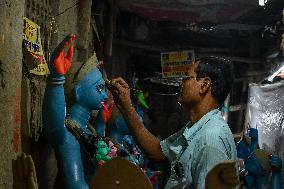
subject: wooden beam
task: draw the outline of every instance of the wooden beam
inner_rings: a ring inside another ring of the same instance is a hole
[[[205,53],[207,54],[203,53],[199,53],[198,56],[198,57],[202,57],[215,56],[224,58],[234,62],[240,62],[250,64],[263,64],[265,61],[261,59],[255,59],[251,58],[241,57],[226,55],[215,54]]]
[[[114,44],[119,45],[126,46],[134,48],[143,49],[156,52],[176,51],[179,50],[183,49],[184,50],[190,50],[192,49],[196,51],[196,52],[209,53],[229,53],[229,49],[227,48],[206,48],[202,47],[186,46],[173,46],[170,48],[164,47],[157,45],[152,45],[135,42],[130,41],[121,39],[115,39],[114,42]]]
[[[261,76],[266,77],[264,76],[268,73],[264,72],[253,71],[249,71],[243,74],[241,75],[243,76],[234,79],[235,84],[236,83],[238,82],[242,82],[246,81],[251,82],[251,78],[255,77],[259,77]]]
[[[78,12],[78,16],[77,20],[78,24],[78,28],[81,28],[78,30],[78,34],[76,37],[76,49],[80,50],[79,51],[79,53],[77,53],[77,60],[83,62],[85,62],[88,58],[88,47],[90,27],[90,20],[91,14],[92,0],[82,0],[77,2],[79,3],[78,7],[79,9]]]
[[[214,29],[219,30],[230,30],[247,31],[254,31],[259,30],[265,26],[259,25],[253,25],[245,24],[233,23],[229,23],[227,24],[222,24],[214,26],[213,29],[214,31]]]
[[[176,47],[168,48],[155,45],[143,44],[144,43],[134,42],[130,41],[121,39],[114,39],[114,44],[118,45],[127,46],[133,48],[142,49],[160,53],[162,52],[173,51],[181,50],[181,48],[185,50],[188,50],[193,49],[196,53],[197,51],[198,57],[200,57],[215,56],[224,58],[236,62],[240,62],[250,64],[260,64],[264,63],[264,60],[260,59],[255,59],[251,58],[241,57],[226,55],[229,51],[227,48],[213,48],[195,47],[191,46],[183,47]],[[216,53],[225,53],[223,54],[214,54]]]
[[[246,104],[243,104],[239,105],[234,105],[229,107],[229,112],[239,111],[240,110],[244,110],[245,109],[247,105]]]
[[[114,39],[114,44],[119,45],[126,46],[139,49],[143,49],[156,52],[164,52],[165,50],[165,48],[154,45],[150,45],[141,43],[135,42],[130,41],[121,39]]]
[[[267,71],[259,71],[255,70],[253,71],[249,71],[244,74],[245,76],[250,77],[263,76],[269,72]]]

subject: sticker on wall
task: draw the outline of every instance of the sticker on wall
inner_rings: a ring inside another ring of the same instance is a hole
[[[161,60],[162,76],[163,78],[176,77],[181,77],[185,76],[187,71],[188,71],[190,64],[194,61],[195,57],[194,55],[194,51],[190,50],[186,51],[182,51],[172,52],[161,53]]]
[[[39,26],[27,18],[25,16],[24,19],[23,40],[23,49],[24,61],[28,68],[30,73],[37,75],[45,75],[49,74],[49,70],[44,55],[41,43],[40,32],[40,26]]]

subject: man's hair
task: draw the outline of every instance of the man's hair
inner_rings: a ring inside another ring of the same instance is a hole
[[[197,67],[195,71],[197,75],[197,78],[209,77],[212,81],[212,85],[211,92],[214,98],[219,102],[220,106],[222,106],[232,87],[234,80],[234,75],[233,66],[231,62],[222,58],[218,57],[204,57],[196,60],[198,63]]]

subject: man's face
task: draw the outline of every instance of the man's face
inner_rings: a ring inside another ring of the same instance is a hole
[[[194,63],[190,66],[190,67],[187,74],[187,78],[184,79],[182,85],[182,91],[180,99],[182,104],[187,105],[193,105],[197,103],[200,99],[199,91],[200,87],[200,83],[197,81],[196,74],[195,70],[198,64],[198,62]]]

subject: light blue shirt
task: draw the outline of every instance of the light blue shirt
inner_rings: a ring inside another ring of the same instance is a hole
[[[208,172],[217,164],[225,160],[236,160],[237,158],[235,145],[232,133],[229,127],[221,115],[219,110],[216,109],[211,111],[204,116],[196,123],[191,127],[187,124],[182,130],[164,140],[160,143],[163,153],[171,162],[171,175],[166,185],[165,189],[205,189],[205,179]]]

